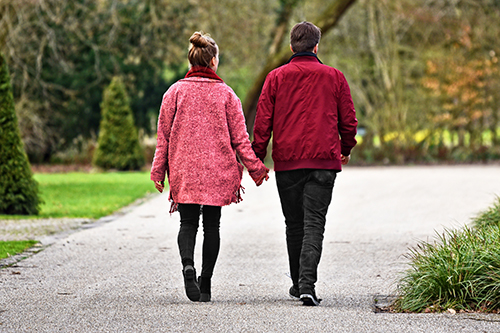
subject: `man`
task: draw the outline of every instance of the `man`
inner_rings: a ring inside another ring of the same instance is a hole
[[[288,63],[270,72],[265,81],[258,104],[252,145],[257,156],[263,160],[266,155],[267,148],[272,132],[273,142],[272,155],[280,199],[286,225],[286,237],[289,260],[290,272],[293,284],[289,291],[292,297],[301,299],[304,305],[316,306],[322,301],[316,297],[315,284],[317,280],[317,269],[320,259],[327,211],[331,200],[334,183],[337,173],[349,162],[351,149],[357,144],[355,140],[357,121],[349,87],[344,75],[338,70],[322,64],[317,57],[318,46],[321,35],[320,29],[310,22],[303,22],[295,25],[290,32],[291,49],[293,54]]]

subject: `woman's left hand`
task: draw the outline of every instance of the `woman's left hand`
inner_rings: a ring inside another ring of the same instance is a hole
[[[262,181],[266,180],[266,182],[269,178],[269,174],[268,176],[269,169],[266,168],[266,169],[265,173],[261,175],[261,176],[256,179],[254,179],[254,181],[258,187],[259,186],[264,182]]]

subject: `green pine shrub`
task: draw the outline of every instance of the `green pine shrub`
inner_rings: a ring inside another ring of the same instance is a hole
[[[38,215],[41,201],[38,194],[38,184],[34,179],[28,159],[22,142],[17,118],[8,68],[4,55],[0,53],[0,214]]]
[[[108,87],[104,92],[101,107],[101,120],[97,148],[93,157],[93,164],[104,169],[129,170],[139,170],[145,163],[145,162],[134,121],[129,99],[123,81],[118,77],[114,77]]]

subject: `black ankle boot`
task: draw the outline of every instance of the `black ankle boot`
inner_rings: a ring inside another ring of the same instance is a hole
[[[193,266],[189,265],[186,265],[183,270],[184,281],[186,294],[188,298],[192,301],[199,301],[200,299],[200,291],[198,283],[196,280],[196,272]]]
[[[198,279],[199,282],[201,295],[200,296],[200,302],[209,302],[211,299],[211,279],[209,278],[205,278],[200,276]]]

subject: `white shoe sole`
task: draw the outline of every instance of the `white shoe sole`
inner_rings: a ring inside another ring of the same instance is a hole
[[[300,299],[303,303],[303,305],[314,306],[319,306],[320,302],[315,299],[313,295],[309,294],[301,294],[300,297]]]

